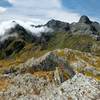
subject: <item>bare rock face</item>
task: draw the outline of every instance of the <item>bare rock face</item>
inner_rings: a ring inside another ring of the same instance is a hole
[[[95,38],[96,36],[98,39],[100,31],[99,28],[100,30],[100,24],[96,22],[90,21],[90,20],[87,16],[83,15],[83,17],[82,15],[79,21],[79,22],[73,24],[73,22],[70,27],[72,28],[70,28],[72,33],[74,34],[85,35],[83,34],[88,35],[89,35]]]
[[[66,32],[67,30],[67,33],[70,29],[69,23],[58,21],[60,20],[56,20],[52,19],[53,20],[48,21],[46,25],[47,27],[51,28],[56,32]]]
[[[67,97],[71,97],[72,99],[73,100],[77,99],[82,100],[90,100],[94,99],[95,100],[99,100],[100,96],[100,91],[99,86],[100,88],[100,83],[97,82],[91,78],[88,78],[81,74],[78,74],[76,75],[71,79],[63,83],[61,87],[59,88],[63,90],[62,95],[66,95]]]
[[[79,21],[79,23],[83,23],[90,24],[91,22],[87,16],[83,15],[83,17],[82,15]]]

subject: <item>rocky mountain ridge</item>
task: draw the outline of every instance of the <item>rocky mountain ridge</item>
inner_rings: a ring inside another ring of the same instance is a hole
[[[100,49],[99,45],[100,43],[99,38],[100,40],[100,25],[99,23],[90,21],[88,17],[86,16],[82,16],[79,21],[80,22],[75,23],[71,23],[71,24],[64,22],[63,22],[56,20],[52,20],[48,21],[45,25],[41,25],[35,26],[31,25],[26,27],[27,26],[23,26],[14,21],[8,24],[10,27],[10,24],[12,24],[11,27],[14,23],[14,26],[5,30],[5,32],[0,37],[0,58],[3,58],[11,56],[12,54],[16,54],[15,55],[23,49],[26,45],[30,43],[34,45],[35,45],[38,50],[39,46],[41,49],[46,49],[67,48],[76,49],[80,48],[77,46],[79,45],[78,40],[78,39],[83,38],[83,40],[84,41],[79,40],[81,44],[80,45],[82,49],[82,50],[79,49],[81,51],[85,51],[89,52],[98,53],[99,48]],[[75,42],[76,39],[77,41],[75,45],[76,45],[75,48],[73,43],[72,43],[72,47],[71,44],[68,44],[65,42],[69,41],[69,43],[72,42]],[[51,44],[56,44],[57,46],[58,47],[54,48]],[[91,50],[94,46],[94,45],[96,46],[95,49],[96,49],[95,51]],[[63,37],[61,38],[59,40],[59,37]],[[54,41],[56,43],[51,43]],[[84,39],[87,39],[86,42]],[[86,49],[87,47],[88,51]],[[57,45],[60,44],[62,45]],[[71,41],[70,39],[71,37]],[[34,50],[34,46],[33,47]],[[56,40],[53,40],[54,39]]]
[[[47,26],[54,29],[54,31],[67,32],[74,34],[76,34],[74,33],[82,35],[87,34],[95,36],[97,36],[99,39],[100,35],[100,24],[97,22],[90,21],[90,19],[86,16],[83,15],[83,17],[82,15],[79,21],[80,22],[74,23],[74,22],[70,24],[65,22],[63,22],[56,20],[53,19],[49,21],[46,25]]]

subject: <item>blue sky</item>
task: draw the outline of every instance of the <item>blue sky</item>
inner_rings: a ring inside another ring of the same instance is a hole
[[[9,1],[5,0],[0,0],[0,6],[3,7],[11,7],[12,5]]]
[[[89,16],[92,20],[95,20],[100,22],[100,8],[99,3],[100,5],[100,0],[0,0],[0,21],[7,20],[15,19],[29,21],[33,21],[35,23],[42,23],[47,21],[53,18],[54,19],[56,19],[69,22],[78,21],[81,15],[85,15]]]
[[[100,18],[100,0],[62,0],[62,4],[65,9],[70,9],[81,14],[85,14],[86,15]]]

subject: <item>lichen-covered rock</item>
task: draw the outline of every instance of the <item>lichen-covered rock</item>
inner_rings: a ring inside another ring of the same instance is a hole
[[[34,57],[30,59],[24,63],[23,63],[15,67],[19,69],[16,69],[16,71],[18,71],[20,73],[30,72],[31,70],[31,72],[36,71],[55,71],[56,69],[56,67],[62,67],[60,68],[64,67],[62,68],[67,72],[70,77],[73,77],[75,74],[75,72],[71,67],[68,62],[66,62],[63,58],[59,57],[55,54],[53,52],[49,52],[47,53],[43,56],[36,59]],[[10,71],[8,70],[9,71],[4,71],[6,72]],[[11,69],[10,72],[12,71]],[[15,68],[14,66],[13,68]]]
[[[0,92],[0,99],[3,100],[35,100],[99,100],[100,98],[100,83],[95,80],[91,78],[88,78],[81,74],[76,74],[73,78],[66,81],[58,85],[51,83],[46,80],[42,78],[35,77],[34,78],[32,74],[20,74],[16,76],[13,76],[12,79],[12,84],[8,86],[7,90],[2,92]]]

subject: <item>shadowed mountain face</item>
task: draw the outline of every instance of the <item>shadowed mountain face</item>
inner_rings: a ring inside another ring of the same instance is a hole
[[[79,21],[79,23],[83,23],[90,24],[92,23],[88,17],[86,16],[82,16]]]
[[[34,45],[31,48],[31,49],[36,50],[49,50],[59,48],[69,48],[92,53],[96,55],[100,55],[100,51],[99,53],[100,47],[100,25],[98,22],[94,22],[90,21],[90,19],[86,16],[82,16],[79,21],[80,22],[75,23],[71,23],[71,24],[64,22],[63,22],[56,20],[53,19],[49,21],[44,25],[36,26],[30,25],[31,29],[34,28],[38,28],[47,27],[48,29],[52,29],[52,31],[47,30],[41,31],[39,36],[33,32],[21,25],[14,21],[12,23],[16,24],[15,25],[15,26],[6,30],[3,36],[0,36],[0,58],[11,57],[9,56],[15,55],[22,51],[23,51],[23,49],[30,44]]]
[[[62,22],[57,20],[51,19],[53,20],[51,20],[48,22],[47,22],[46,26],[51,28],[56,32],[60,32],[58,31],[62,32],[66,32],[70,30],[70,28],[69,23]]]

